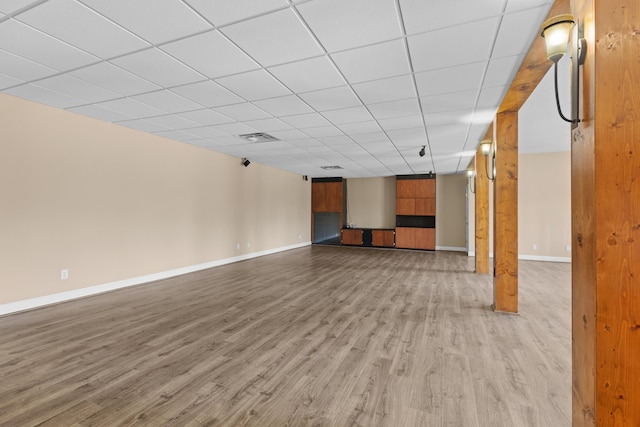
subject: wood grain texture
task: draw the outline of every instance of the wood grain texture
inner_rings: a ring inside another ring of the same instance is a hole
[[[346,245],[363,245],[363,229],[342,229],[341,232],[341,244]]]
[[[395,230],[372,230],[372,246],[379,247],[395,247]]]
[[[486,174],[486,160],[481,151],[481,147],[477,148],[474,163],[474,168],[476,172],[475,181],[475,271],[479,274],[490,274],[489,251],[489,181]],[[493,140],[493,125],[490,126],[483,140],[489,139]]]
[[[570,265],[564,264],[522,262],[520,316],[499,316],[490,311],[492,279],[473,273],[473,261],[465,254],[314,246],[242,262],[54,306],[0,318],[0,425],[15,426],[50,425],[97,426],[130,425],[196,426],[210,425],[373,426],[541,426],[568,427],[570,423]]]
[[[312,185],[312,212],[344,212],[343,199],[344,182],[314,182]]]
[[[494,298],[494,307],[496,311],[518,313],[518,112],[503,112],[497,114],[494,125],[496,147],[496,174],[494,182]]]
[[[596,422],[597,426],[640,426],[640,106],[640,4],[633,0],[595,0],[594,5],[594,56],[588,66],[593,66],[594,86],[593,107],[595,160],[596,266]]]

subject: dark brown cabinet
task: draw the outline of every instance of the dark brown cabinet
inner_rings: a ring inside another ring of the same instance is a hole
[[[360,246],[363,245],[363,229],[343,229],[341,232],[341,244],[346,245],[356,245]]]
[[[436,203],[436,181],[433,175],[396,176],[396,234],[395,239],[397,248],[435,250],[435,225]]]
[[[372,230],[372,246],[377,247],[395,247],[395,230]]]

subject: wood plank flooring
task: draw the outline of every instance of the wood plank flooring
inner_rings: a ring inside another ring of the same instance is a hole
[[[119,425],[184,426],[519,426],[570,426],[571,402],[570,264],[520,262],[520,315],[495,314],[490,308],[493,290],[490,276],[473,274],[473,258],[455,253],[312,246],[118,291],[0,318],[0,426],[110,426]]]

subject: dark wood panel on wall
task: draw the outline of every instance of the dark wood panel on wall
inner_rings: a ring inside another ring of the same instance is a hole
[[[312,212],[344,212],[344,208],[345,184],[343,180],[322,181],[314,179],[312,183]]]
[[[416,215],[416,198],[396,198],[396,215]]]
[[[435,250],[436,180],[434,175],[429,175],[404,175],[396,177],[396,248]]]

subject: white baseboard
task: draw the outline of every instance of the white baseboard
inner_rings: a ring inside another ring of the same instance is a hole
[[[458,247],[440,246],[436,246],[436,250],[448,251],[461,252],[466,252],[468,248],[464,247]]]
[[[469,251],[468,254],[469,257],[475,257],[475,251]]]
[[[548,262],[552,262],[571,263],[572,261],[571,257],[556,257],[544,256],[522,255],[518,255],[519,260],[541,261]],[[475,257],[475,251],[469,251],[468,254],[469,257]],[[493,258],[493,254],[489,254],[489,258]]]
[[[303,247],[311,245],[311,241],[303,243],[256,252],[219,260],[171,270],[103,284],[29,299],[0,305],[0,316],[76,299],[98,294],[110,291],[142,284],[177,276],[202,270],[285,251]]]

